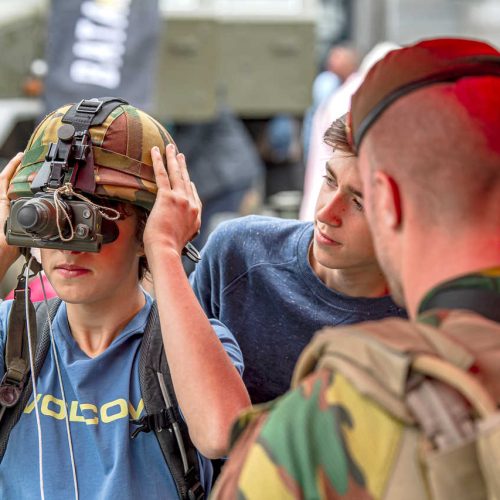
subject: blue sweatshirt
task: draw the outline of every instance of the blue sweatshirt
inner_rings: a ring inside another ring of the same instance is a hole
[[[390,297],[372,298],[350,297],[328,288],[313,271],[308,260],[308,250],[313,234],[312,223],[257,216],[249,216],[224,223],[213,232],[203,250],[202,259],[191,276],[192,286],[208,317],[218,319],[228,327],[236,338],[242,351],[245,364],[244,380],[253,403],[261,403],[275,398],[288,390],[294,366],[301,352],[316,331],[327,325],[343,325],[392,316],[405,316],[404,310],[396,306]]]

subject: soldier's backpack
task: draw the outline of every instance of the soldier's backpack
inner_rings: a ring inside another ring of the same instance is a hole
[[[180,415],[163,346],[156,301],[152,306],[144,333],[140,351],[139,374],[141,392],[144,404],[145,415],[134,423],[138,426],[132,435],[133,439],[142,431],[146,432],[153,431],[157,438],[165,460],[174,480],[180,498],[194,500],[204,498],[205,494],[200,481],[199,463],[196,450],[190,438],[186,424]],[[25,330],[25,304],[23,298],[24,290],[17,288],[19,302],[15,301],[9,323],[16,314],[21,317],[17,324],[22,326],[16,336],[8,334],[5,349],[5,375],[0,385],[0,389],[6,389],[8,395],[18,388],[20,397],[13,406],[0,405],[0,462],[5,452],[10,433],[18,421],[32,394],[31,378],[26,377],[29,373],[29,359],[27,351],[27,334]],[[50,346],[49,323],[47,317],[47,310],[44,301],[31,306],[31,324],[35,324],[34,319],[36,308],[36,341],[31,345],[36,345],[34,364],[35,378],[39,375]],[[50,320],[54,318],[61,301],[57,298],[48,300]]]
[[[464,310],[448,311],[429,311],[424,322],[414,323],[395,318],[359,324],[347,329],[326,329],[319,333],[303,353],[296,368],[292,385],[296,386],[308,373],[326,368],[340,374],[348,380],[360,394],[372,400],[404,425],[403,439],[383,499],[390,500],[404,498],[408,500],[434,499],[445,500],[500,500],[500,412],[498,408],[498,388],[495,401],[489,390],[500,383],[491,378],[492,371],[481,370],[481,383],[475,375],[478,358],[491,367],[500,357],[500,325],[477,314]]]

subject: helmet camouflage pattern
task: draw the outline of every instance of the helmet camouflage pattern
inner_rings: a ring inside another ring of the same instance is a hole
[[[128,104],[121,104],[113,110],[101,125],[91,126],[89,130],[91,137],[94,162],[94,173],[96,185],[95,195],[116,200],[129,202],[150,210],[153,206],[157,190],[152,163],[151,150],[152,146],[158,146],[164,155],[166,145],[174,141],[163,126],[148,114]],[[50,144],[58,141],[57,131],[63,124],[62,120],[66,112],[71,108],[72,103],[59,108],[46,116],[33,133],[26,148],[22,162],[12,178],[8,193],[9,199],[34,196],[30,188],[34,178],[44,163]]]

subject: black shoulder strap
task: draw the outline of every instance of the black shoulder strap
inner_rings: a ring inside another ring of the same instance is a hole
[[[434,309],[465,309],[473,311],[495,322],[500,322],[500,295],[499,291],[492,289],[470,288],[455,288],[451,287],[438,290],[433,296],[425,300],[420,307],[419,314],[427,310]]]
[[[20,418],[23,411],[28,403],[32,393],[32,382],[30,376],[25,384],[18,402],[13,406],[5,409],[0,425],[0,463],[3,458],[11,431]],[[47,309],[44,301],[33,304],[36,312],[37,335],[36,350],[34,364],[35,378],[38,377],[46,357],[50,344],[49,324],[47,320]],[[48,300],[49,308],[49,315],[52,321],[61,302],[58,298]]]
[[[141,431],[154,431],[160,445],[163,455],[175,482],[180,498],[192,500],[204,498],[204,491],[200,482],[199,462],[196,450],[189,436],[187,426],[180,415],[167,361],[164,350],[156,301],[154,301],[142,341],[139,366],[139,374],[140,384],[146,415],[134,423],[141,425],[133,434],[134,438]]]
[[[42,266],[35,260],[28,257],[28,253],[24,252],[26,260],[21,272],[17,278],[18,282],[14,290],[14,299],[11,306],[6,332],[4,354],[4,374],[0,383],[0,423],[7,408],[14,407],[18,402],[30,372],[29,344],[35,345],[36,333],[36,325],[35,310],[30,298],[31,290],[27,286],[27,279],[37,274]]]
[[[4,363],[5,372],[0,384],[0,423],[7,408],[16,405],[22,392],[30,372],[29,343],[36,346],[36,327],[35,310],[31,301],[26,302],[25,291],[25,279],[21,278],[14,292],[14,298],[9,315],[5,340]],[[28,310],[28,318],[26,318],[26,310]],[[31,326],[28,330],[27,323]]]

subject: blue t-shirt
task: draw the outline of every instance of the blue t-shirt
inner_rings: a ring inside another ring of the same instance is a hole
[[[68,408],[80,499],[100,499],[177,498],[175,485],[154,433],[140,433],[134,441],[129,436],[136,427],[129,423],[130,419],[138,418],[144,413],[138,374],[140,344],[152,302],[151,297],[146,294],[146,305],[129,323],[105,351],[95,358],[88,357],[78,346],[70,333],[65,303],[61,303],[53,322],[53,328]],[[74,499],[73,478],[66,434],[65,411],[52,352],[50,348],[37,382],[37,386],[42,435],[44,492],[47,499]],[[11,433],[6,451],[0,466],[0,499],[40,499],[38,443],[33,397]],[[242,356],[234,337],[222,324],[213,320],[212,324],[233,363],[241,374],[243,368]],[[0,375],[4,373],[3,353],[8,315],[12,302],[8,301],[0,305]],[[207,491],[211,482],[212,470],[210,462],[200,455],[201,479]]]
[[[250,216],[222,223],[212,234],[203,250],[202,259],[191,276],[193,289],[208,316],[218,319],[229,328],[240,345],[245,363],[244,380],[253,403],[261,403],[275,398],[288,390],[294,366],[300,354],[315,332],[325,326],[349,324],[392,316],[405,316],[404,310],[396,306],[390,297],[372,298],[350,297],[328,288],[313,271],[308,260],[308,250],[313,234],[313,224],[259,216]]]

